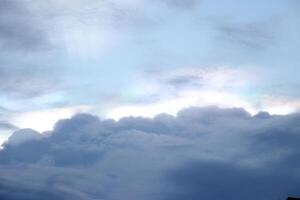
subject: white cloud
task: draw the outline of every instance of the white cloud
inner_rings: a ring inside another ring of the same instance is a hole
[[[187,107],[192,106],[211,106],[216,105],[223,108],[240,107],[244,108],[253,115],[259,110],[256,109],[247,101],[235,94],[214,90],[193,90],[189,91],[182,91],[175,96],[168,99],[160,100],[162,101],[147,104],[123,106],[113,109],[107,114],[107,118],[119,119],[125,116],[137,116],[152,117],[162,112],[174,115],[180,110]]]
[[[300,110],[300,100],[286,97],[270,96],[264,96],[261,101],[259,106],[260,106],[261,109],[266,111],[272,114],[276,114],[285,115],[290,113],[297,112]]]
[[[151,117],[163,112],[174,115],[181,109],[191,106],[210,106],[214,105],[223,108],[227,108],[240,107],[245,109],[253,115],[260,111],[266,111],[272,114],[277,114],[282,115],[300,111],[300,100],[286,97],[266,95],[267,91],[263,93],[258,92],[257,88],[263,80],[255,74],[265,72],[251,72],[241,68],[236,69],[224,67],[190,68],[161,71],[148,72],[137,81],[136,86],[126,93],[133,93],[142,99],[137,103],[117,106],[108,111],[106,117],[116,119],[126,116],[140,116]],[[155,100],[149,100],[153,96]]]
[[[81,105],[79,106],[67,107],[48,109],[44,110],[32,111],[18,114],[14,119],[12,119],[13,124],[14,124],[21,128],[31,128],[36,130],[40,132],[46,131],[52,129],[54,124],[60,119],[63,118],[68,118],[77,113],[85,112],[89,111],[92,107],[85,105]]]
[[[149,74],[137,83],[138,88],[134,88],[132,91],[145,96],[149,95],[157,96],[158,100],[153,101],[149,103],[146,98],[145,104],[144,102],[134,105],[122,105],[113,109],[107,113],[107,117],[110,118],[118,119],[125,116],[144,116],[151,117],[162,112],[174,115],[181,109],[191,106],[209,106],[214,105],[225,108],[236,107],[243,107],[250,113],[254,114],[258,111],[248,98],[239,94],[242,90],[246,90],[252,86],[251,83],[257,78],[241,70],[234,69],[230,69],[223,67],[219,68],[194,68],[155,72]]]
[[[14,130],[0,129],[0,149],[2,149],[2,145],[9,137],[10,136],[13,134]]]

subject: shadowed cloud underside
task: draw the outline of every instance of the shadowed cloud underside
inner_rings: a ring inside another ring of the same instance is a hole
[[[189,199],[233,200],[237,199],[252,200],[262,200],[269,199],[280,200],[290,196],[300,195],[299,159],[300,151],[299,144],[300,140],[299,129],[300,114],[294,114],[282,116],[271,115],[262,112],[254,116],[239,108],[227,109],[222,109],[215,107],[192,107],[180,111],[176,117],[165,114],[160,114],[153,118],[131,117],[122,118],[118,121],[110,120],[100,120],[96,117],[88,114],[80,114],[68,119],[58,121],[52,131],[41,134],[28,129],[18,131],[12,135],[4,145],[4,149],[0,151],[0,197],[4,199],[96,199],[150,199],[176,199],[180,200]]]

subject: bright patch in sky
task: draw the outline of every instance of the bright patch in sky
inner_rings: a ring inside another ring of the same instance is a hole
[[[250,103],[244,100],[240,97],[236,95],[228,93],[215,91],[203,91],[191,91],[180,94],[175,98],[153,103],[143,105],[127,106],[122,106],[118,108],[113,109],[109,112],[107,116],[108,118],[119,119],[126,116],[139,116],[152,117],[158,114],[162,113],[166,113],[174,115],[180,110],[187,107],[194,106],[209,106],[216,105],[220,107],[226,108],[237,107],[242,107],[254,115],[258,111],[253,107],[252,107]]]
[[[53,109],[37,111],[23,113],[18,115],[13,121],[18,127],[23,128],[31,128],[40,132],[46,131],[48,130],[52,130],[54,124],[60,119],[69,118],[74,115],[78,113],[87,112],[91,109],[90,106],[81,105],[83,106],[68,107]]]

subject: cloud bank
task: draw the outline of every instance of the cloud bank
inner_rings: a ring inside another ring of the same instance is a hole
[[[292,195],[300,195],[299,159],[300,151],[299,145],[300,139],[300,114],[293,114],[281,116],[271,115],[265,112],[252,116],[244,110],[239,108],[225,109],[214,107],[191,107],[178,112],[176,117],[165,114],[160,114],[153,118],[133,117],[122,118],[118,121],[110,120],[103,120],[88,114],[78,114],[71,118],[58,121],[52,131],[41,134],[33,130],[28,129],[16,131],[4,145],[0,153],[0,198],[12,200],[21,199],[99,199],[115,200],[138,199],[160,199],[165,200],[204,199],[217,200],[221,199],[230,200],[241,199],[248,200],[252,199],[261,200],[269,199],[280,200]]]

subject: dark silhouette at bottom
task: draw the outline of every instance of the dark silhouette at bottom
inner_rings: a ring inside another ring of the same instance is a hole
[[[287,200],[300,200],[300,198],[288,197]]]

